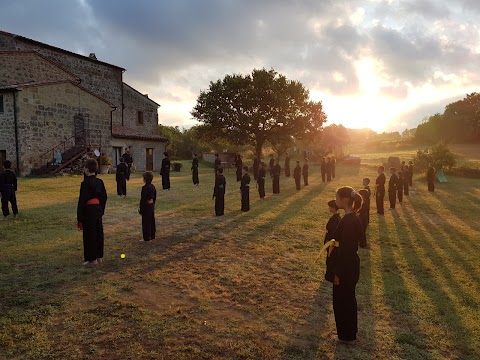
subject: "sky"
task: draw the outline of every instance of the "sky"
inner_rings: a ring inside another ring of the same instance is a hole
[[[310,92],[311,99],[322,102],[329,124],[336,123],[351,128],[370,128],[376,131],[400,131],[417,126],[425,117],[444,111],[446,105],[478,90],[480,83],[480,26],[480,0],[135,0],[1,0],[0,29],[85,55],[94,52],[99,60],[125,68],[124,81],[160,104],[159,121],[165,125],[188,127],[196,124],[190,113],[201,90],[207,90],[211,81],[221,79],[227,74],[249,74],[253,69],[272,68],[291,79],[300,81]]]

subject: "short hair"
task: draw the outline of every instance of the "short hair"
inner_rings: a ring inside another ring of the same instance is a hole
[[[215,153],[215,157],[218,157],[220,155],[217,153]]]
[[[168,157],[168,152],[164,152],[164,156],[167,157]]]
[[[98,164],[96,159],[87,159],[84,165],[84,168],[89,169],[87,170],[91,173],[95,173],[98,169]]]
[[[296,164],[300,164],[300,161],[299,160],[295,161],[298,163]]]
[[[383,171],[385,170],[385,167],[382,165],[380,165],[380,167],[379,165],[377,169]]]
[[[368,185],[369,184],[371,180],[368,178],[364,178],[363,181],[364,182],[368,183],[366,184]]]
[[[388,170],[395,172],[396,172],[396,168],[394,167],[390,167],[390,169]]]
[[[122,157],[119,158],[120,163],[122,163],[126,160]]]
[[[12,164],[10,160],[7,160],[3,161],[3,166],[7,169],[11,169],[11,166]]]
[[[270,157],[273,157],[275,155],[271,154],[270,153]]]
[[[334,208],[334,209],[338,210],[338,207],[335,200],[329,200],[331,201],[327,201],[329,202],[327,203],[330,208]]]
[[[192,154],[195,156],[197,156],[197,153]]]
[[[146,184],[151,184],[153,180],[153,173],[151,171],[147,171],[143,173],[143,178]]]
[[[249,171],[249,167],[247,166],[243,166],[243,170],[244,170],[248,172]]]
[[[219,174],[223,174],[223,167],[219,167],[217,170],[217,171]]]

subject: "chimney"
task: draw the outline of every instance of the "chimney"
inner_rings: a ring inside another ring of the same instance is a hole
[[[89,58],[95,60],[97,60],[97,58],[95,54],[96,53],[90,53]]]

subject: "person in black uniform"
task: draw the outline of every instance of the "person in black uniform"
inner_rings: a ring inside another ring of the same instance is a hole
[[[338,208],[335,200],[332,200],[327,203],[328,205],[329,211],[332,215],[327,223],[326,227],[326,231],[324,240],[324,244],[333,239],[334,239],[334,234],[341,220],[341,218],[338,212]],[[326,264],[326,268],[325,279],[330,282],[334,283],[334,276],[333,267],[335,263],[335,259],[337,251],[335,247],[331,253],[327,253]]]
[[[169,154],[166,152],[164,152],[164,156],[165,156],[162,160],[160,172],[160,174],[162,177],[162,186],[163,190],[170,190],[170,169],[171,163],[169,158]]]
[[[405,164],[404,169],[402,172],[403,176],[403,195],[408,196],[409,196],[409,185],[410,179],[409,166]]]
[[[327,169],[326,166],[326,160],[324,156],[321,161],[321,172],[322,182],[325,182],[326,178]]]
[[[397,184],[397,195],[399,203],[402,203],[403,201],[404,182],[404,178],[403,173],[404,172],[400,171],[397,176],[398,177]]]
[[[290,158],[288,153],[285,153],[286,156],[285,159],[284,163],[285,167],[285,175],[286,177],[290,177],[291,174],[290,169]]]
[[[257,180],[259,171],[260,163],[259,159],[256,154],[255,156],[254,154],[253,165],[253,170],[254,180]]]
[[[370,179],[368,178],[364,178],[362,181],[362,183],[364,187],[363,189],[367,191],[368,195],[366,203],[364,200],[364,207],[365,205],[368,209],[367,216],[367,224],[369,224],[369,220],[370,218],[369,213],[370,215],[371,194],[372,194],[371,191],[369,184],[370,184]]]
[[[380,215],[384,215],[384,204],[385,190],[385,186],[386,178],[384,172],[384,166],[380,166],[376,169],[379,175],[376,180],[376,184],[375,193],[376,201],[377,213]]]
[[[330,157],[327,157],[326,166],[326,172],[327,182],[331,181],[332,177],[332,163]]]
[[[250,188],[250,180],[251,180],[249,175],[248,172],[249,171],[248,166],[244,166],[242,169],[242,175],[240,188],[241,196],[241,211],[246,212],[250,210],[249,196]]]
[[[408,164],[409,172],[409,186],[412,187],[413,185],[413,170],[414,170],[413,166],[413,162],[411,161],[409,161],[409,166]]]
[[[85,163],[84,167],[85,179],[81,184],[79,198],[77,208],[77,225],[78,229],[83,231],[84,261],[83,265],[87,266],[101,263],[104,255],[104,234],[102,221],[102,217],[104,213],[107,199],[107,193],[103,181],[95,176],[98,166],[97,160],[92,159],[88,159]]]
[[[216,216],[220,216],[224,215],[224,199],[226,188],[226,180],[223,174],[223,169],[224,168],[220,167],[217,169],[217,173],[214,190],[213,194],[212,199],[215,199],[215,212]]]
[[[296,167],[294,169],[294,178],[296,186],[296,190],[301,190],[301,182],[302,168],[300,165],[300,161],[295,162],[297,163]]]
[[[119,161],[121,162],[117,165],[116,172],[116,173],[117,195],[121,197],[122,196],[126,197],[126,180],[128,172],[128,167],[125,163],[123,157],[120,157]]]
[[[339,244],[336,253],[335,262],[333,265],[334,278],[333,283],[333,307],[337,331],[338,341],[344,343],[350,343],[356,340],[356,335],[358,330],[357,311],[357,304],[355,290],[360,274],[360,260],[357,253],[359,243],[361,239],[363,232],[362,226],[356,214],[362,208],[362,198],[352,187],[342,187],[336,191],[336,203],[339,208],[345,210],[345,215],[341,220],[334,234],[334,238]]]
[[[260,199],[264,200],[265,196],[265,186],[266,170],[266,166],[264,162],[261,162],[257,178],[258,190]]]
[[[133,158],[130,154],[130,150],[127,148],[126,147],[125,152],[122,156],[126,165],[127,165],[126,180],[128,180],[130,179],[131,171],[131,167],[133,163]]]
[[[139,212],[142,217],[142,230],[143,238],[140,242],[147,242],[155,239],[156,234],[155,213],[154,211],[157,193],[155,187],[152,183],[153,179],[153,172],[148,171],[143,174],[143,180],[145,184],[141,190],[141,196],[139,208]]]
[[[199,161],[195,152],[192,161],[191,171],[192,173],[192,181],[194,186],[198,186],[199,184],[199,172],[198,174]]]
[[[428,191],[430,192],[434,192],[434,187],[435,189],[434,182],[436,172],[436,170],[430,163],[429,165],[426,176],[427,176]]]
[[[237,154],[235,158],[236,176],[237,182],[242,180],[242,172],[243,162],[240,154]]]
[[[280,192],[280,181],[281,167],[279,163],[279,161],[277,158],[276,164],[273,166],[272,171],[272,181],[273,193],[275,194],[279,194]]]
[[[308,186],[308,181],[309,169],[308,160],[306,157],[304,161],[305,162],[302,169],[302,173],[304,182],[304,186]]]
[[[9,202],[10,202],[12,209],[14,219],[17,217],[18,211],[16,196],[17,186],[18,188],[17,178],[15,174],[11,169],[12,164],[10,160],[5,160],[3,163],[4,171],[0,175],[0,186],[1,204],[3,216],[3,220],[7,220],[10,214],[9,207]]]
[[[218,173],[217,171],[221,166],[221,161],[219,157],[219,154],[217,153],[215,154],[214,167],[214,174],[216,179]]]
[[[334,156],[332,156],[331,161],[332,177],[332,179],[335,179],[336,161],[336,160]]]
[[[397,193],[398,177],[396,174],[396,169],[393,167],[391,167],[390,170],[391,175],[389,181],[388,187],[388,191],[390,206],[390,210],[394,210],[395,209]]]
[[[273,169],[275,165],[275,161],[273,155],[270,155],[269,166],[270,177],[272,178],[273,176]]]
[[[370,196],[368,190],[364,189],[362,189],[358,191],[362,198],[363,204],[361,208],[358,213],[358,217],[362,226],[363,231],[361,239],[359,243],[360,248],[367,248],[367,242],[366,233],[369,222],[370,200]]]

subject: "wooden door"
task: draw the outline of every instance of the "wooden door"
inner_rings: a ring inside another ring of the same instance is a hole
[[[153,148],[146,148],[146,171],[153,171]]]
[[[4,171],[3,163],[6,159],[6,150],[0,150],[0,172]]]

